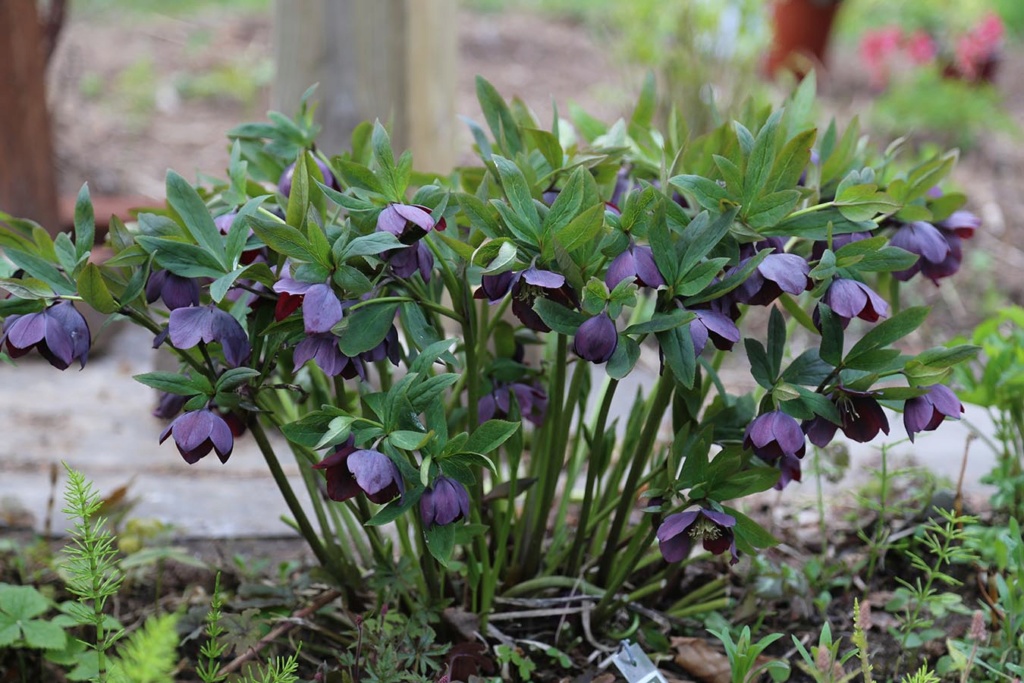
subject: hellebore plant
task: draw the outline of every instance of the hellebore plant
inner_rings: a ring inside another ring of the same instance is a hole
[[[606,127],[585,116],[543,129],[524,106],[508,106],[485,80],[477,83],[488,130],[471,125],[481,164],[456,169],[447,177],[416,175],[408,151],[396,159],[384,127],[364,123],[353,133],[351,150],[328,158],[314,147],[316,128],[304,101],[295,121],[274,112],[272,122],[233,129],[228,181],[197,189],[173,172],[167,175],[167,208],[141,214],[130,227],[115,220],[107,239],[115,255],[100,266],[89,261],[95,234],[87,189],[79,197],[74,234],[51,240],[39,226],[3,216],[3,347],[12,358],[36,349],[58,369],[86,359],[90,334],[75,306],[85,305],[141,324],[180,359],[179,372],[143,374],[136,379],[165,393],[156,414],[173,420],[162,435],[195,467],[212,450],[224,464],[244,430],[256,441],[304,539],[353,606],[367,602],[366,573],[394,574],[400,555],[422,567],[412,580],[421,595],[457,601],[486,618],[502,593],[540,591],[586,583],[598,598],[593,623],[613,625],[624,606],[657,593],[697,548],[739,559],[775,541],[740,509],[745,496],[797,482],[808,442],[824,447],[838,431],[865,441],[890,428],[882,405],[902,410],[911,435],[959,416],[957,399],[941,382],[976,350],[968,345],[909,354],[894,346],[926,320],[926,308],[899,309],[899,288],[919,272],[937,282],[959,267],[961,244],[979,225],[961,206],[966,198],[935,190],[954,165],[955,152],[902,168],[894,151],[871,157],[855,123],[843,133],[833,123],[820,135],[806,116],[815,86],[810,77],[782,110],[758,112],[692,140],[677,117],[666,132],[653,128],[654,92],[649,81],[630,120]],[[307,515],[266,432],[281,432],[301,470],[312,515]],[[620,382],[632,372],[646,372],[627,415],[611,411]],[[739,394],[718,376],[725,362],[748,369],[759,388]]]

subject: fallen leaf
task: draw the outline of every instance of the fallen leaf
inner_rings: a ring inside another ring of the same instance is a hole
[[[731,668],[728,658],[722,653],[713,648],[708,642],[701,638],[681,637],[674,637],[670,640],[675,653],[674,662],[703,683],[731,683]]]

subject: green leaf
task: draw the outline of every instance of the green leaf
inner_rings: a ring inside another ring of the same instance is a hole
[[[556,332],[568,335],[575,335],[577,330],[588,318],[583,314],[569,309],[562,305],[543,297],[538,297],[532,306],[546,325]]]
[[[793,360],[782,374],[781,379],[786,382],[802,385],[816,386],[826,379],[832,370],[831,366],[821,360],[817,347],[806,350]]]
[[[893,213],[900,208],[900,204],[885,193],[877,190],[877,186],[870,184],[863,184],[859,185],[852,185],[842,188],[833,203],[844,217],[851,221],[864,221],[873,219],[876,215]]]
[[[250,379],[260,376],[260,372],[252,368],[244,368],[243,367],[230,369],[223,373],[218,379],[216,383],[216,390],[226,392],[231,391],[242,385],[247,383]]]
[[[852,267],[858,271],[869,272],[895,271],[909,268],[918,261],[919,256],[898,247],[887,246],[870,253],[866,254]]]
[[[243,266],[227,274],[220,277],[211,284],[209,289],[212,300],[218,304],[222,301],[233,284],[248,268],[248,266]]]
[[[121,307],[113,298],[103,278],[99,267],[92,263],[87,263],[78,277],[78,292],[85,302],[98,312],[110,314],[115,312]]]
[[[52,288],[43,282],[34,278],[28,277],[22,279],[0,278],[0,288],[7,290],[14,298],[30,300],[47,299],[53,297],[54,293]]]
[[[532,234],[537,235],[536,228],[539,224],[539,217],[530,192],[529,186],[523,173],[515,163],[508,159],[495,155],[493,161],[498,172],[502,188],[511,206],[516,213],[527,221],[532,230]]]
[[[673,185],[683,192],[693,197],[702,208],[719,213],[722,209],[722,202],[731,198],[727,190],[713,180],[695,175],[679,175],[669,179],[669,183]]]
[[[481,76],[476,76],[476,91],[478,100],[494,139],[505,154],[514,156],[524,149],[518,125],[511,111],[496,89]]]
[[[337,156],[332,158],[332,166],[338,170],[342,182],[349,187],[354,187],[378,194],[385,194],[383,186],[375,175],[366,166]]]
[[[162,372],[153,372],[132,376],[137,381],[156,390],[177,395],[188,396],[199,394],[213,395],[212,387],[206,379],[199,381],[176,373]]]
[[[839,367],[842,361],[844,341],[844,331],[838,318],[826,304],[820,302],[818,307],[820,319],[822,339],[820,349],[820,359],[834,367]]]
[[[638,343],[630,337],[623,334],[619,336],[618,344],[612,356],[609,360],[606,366],[606,371],[612,379],[621,379],[627,376],[632,370],[640,356],[640,347]]]
[[[744,497],[767,490],[776,484],[779,479],[780,471],[773,467],[751,467],[753,468],[731,473],[725,479],[717,481],[712,485],[708,487],[707,496],[715,500],[732,500]]]
[[[87,183],[84,183],[76,199],[74,214],[74,223],[76,255],[80,259],[93,249],[95,237],[95,224],[94,213]]]
[[[810,154],[816,134],[816,130],[812,128],[798,133],[787,142],[774,162],[767,184],[766,189],[770,192],[793,188],[798,182],[810,160]],[[786,115],[790,113],[787,107]]]
[[[376,304],[371,302],[367,305],[363,305],[344,318],[340,324],[342,328],[338,332],[341,350],[345,355],[352,357],[372,349],[382,342],[392,327],[399,304],[394,302]]]
[[[680,309],[675,309],[667,313],[655,313],[651,320],[631,325],[624,330],[622,334],[644,334],[664,331],[669,330],[692,321],[695,317],[694,313]]]
[[[564,155],[561,145],[557,136],[546,130],[533,128],[526,128],[523,131],[527,140],[534,148],[538,149],[551,168],[551,169],[556,170],[562,166]]]
[[[308,448],[315,447],[329,427],[332,420],[337,416],[320,411],[316,411],[305,416],[299,420],[282,426],[281,431],[290,442]]]
[[[671,370],[678,383],[687,388],[693,388],[696,369],[696,356],[689,327],[685,325],[668,330],[655,333],[665,358],[666,363]]]
[[[312,448],[317,449],[338,444],[344,441],[349,437],[355,418],[349,415],[334,416],[328,423],[326,431],[321,435]]]
[[[70,235],[66,232],[62,232],[57,235],[53,243],[56,259],[61,269],[73,279],[76,277],[78,259],[75,246],[72,242]]]
[[[760,341],[749,337],[744,339],[744,344],[751,368],[751,375],[760,386],[770,390],[775,384],[775,375],[772,373],[770,361],[764,347]]]
[[[744,182],[742,202],[745,206],[751,203],[753,199],[762,194],[769,177],[774,160],[774,153],[779,122],[783,112],[780,108],[774,112],[760,129],[755,139],[753,148],[747,161]]]
[[[748,205],[744,207],[745,220],[748,225],[755,230],[761,230],[775,225],[788,215],[797,205],[802,197],[798,190],[788,189],[766,195],[753,201]]]
[[[0,612],[10,616],[17,620],[29,620],[46,612],[50,606],[46,598],[35,588],[31,586],[17,586],[4,583],[0,585]]]
[[[306,236],[299,230],[287,224],[261,216],[255,216],[252,221],[251,226],[260,240],[274,251],[302,262],[315,263],[319,261],[318,255],[314,253]],[[330,264],[320,264],[329,267]]]
[[[584,176],[588,174],[588,170],[582,166],[575,169],[567,182],[552,204],[542,223],[543,232],[545,236],[556,233],[571,222],[574,217],[578,215],[583,205],[585,194],[585,180]]]
[[[21,622],[21,628],[27,646],[31,648],[51,650],[60,650],[67,646],[67,637],[65,631],[58,624],[42,620],[29,620]]]
[[[570,253],[599,239],[604,223],[605,208],[603,204],[596,204],[581,213],[567,225],[556,233],[555,239]]]
[[[923,323],[929,312],[929,307],[911,307],[878,324],[866,334],[851,348],[846,357],[848,362],[870,351],[887,345],[908,335]]]
[[[388,199],[392,201],[402,201],[402,189],[399,184],[398,171],[396,165],[389,135],[378,119],[374,124],[371,139],[371,143],[374,159],[379,169],[378,179],[380,180],[381,188]]]
[[[145,236],[141,235],[136,238],[139,245],[148,252],[154,255],[154,259],[158,265],[181,277],[203,277],[218,278],[225,273],[218,262],[214,259],[203,249],[195,245],[174,239]]]
[[[75,289],[67,278],[52,265],[45,260],[35,255],[17,249],[7,248],[4,252],[7,258],[19,268],[26,271],[31,277],[44,282],[52,288],[54,292],[63,295],[71,295],[75,293]]]
[[[425,531],[425,536],[428,549],[431,554],[438,562],[447,567],[454,549],[455,535],[455,524],[440,525],[434,524]]]
[[[168,204],[180,217],[190,235],[220,267],[222,271],[226,271],[224,242],[209,211],[196,191],[185,179],[173,171],[169,170],[166,179],[166,190]]]
[[[377,256],[389,250],[403,248],[404,246],[395,235],[387,232],[375,232],[370,234],[356,237],[344,245],[336,257],[336,263],[342,263],[353,257],[370,255]]]
[[[479,426],[472,434],[462,449],[465,452],[484,454],[490,453],[499,447],[520,428],[520,423],[498,420],[488,420]]]
[[[433,439],[435,435],[433,431],[425,433],[411,430],[398,430],[388,433],[388,439],[391,444],[397,448],[408,451],[413,451],[420,450]]]
[[[679,263],[678,272],[685,273],[691,270],[696,264],[705,259],[708,255],[728,233],[730,227],[734,222],[737,211],[733,208],[716,217],[714,221],[710,221],[710,215],[706,212],[699,213],[687,227],[680,238],[680,243],[684,248],[683,255]],[[666,273],[666,280],[673,281],[669,279]]]
[[[775,546],[779,543],[772,535],[750,518],[734,508],[723,506],[723,511],[735,518],[737,522],[734,532],[737,538],[737,543],[741,540],[753,548],[766,548]]]

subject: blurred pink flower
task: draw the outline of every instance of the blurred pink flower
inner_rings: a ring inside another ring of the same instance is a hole
[[[861,56],[870,76],[873,87],[884,88],[888,81],[888,59],[894,54],[899,51],[902,40],[902,32],[900,28],[895,26],[888,26],[866,32],[861,40],[860,49]]]
[[[971,80],[976,79],[982,74],[985,64],[992,59],[996,52],[1000,49],[1004,33],[1004,26],[999,16],[995,14],[989,14],[973,29],[956,41],[955,50],[955,65],[958,72],[965,78]]]
[[[908,55],[913,63],[919,65],[927,64],[933,61],[937,54],[937,47],[933,38],[925,30],[917,30],[906,38],[906,50]]]

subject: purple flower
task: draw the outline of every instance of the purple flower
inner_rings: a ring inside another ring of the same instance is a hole
[[[899,281],[906,281],[919,272],[924,263],[941,264],[949,254],[949,245],[940,230],[930,223],[923,221],[916,221],[901,226],[890,239],[890,244],[920,256],[918,261],[908,269],[891,273]]]
[[[222,345],[225,359],[231,366],[238,367],[248,359],[251,349],[246,333],[237,320],[228,313],[211,304],[207,306],[180,308],[171,311],[168,328],[170,338],[173,345],[182,350],[192,348],[202,342],[207,344],[217,342]]]
[[[737,301],[752,305],[767,305],[776,299],[784,292],[794,295],[800,294],[812,285],[809,277],[810,267],[806,260],[796,254],[780,253],[772,253],[765,257],[746,280],[735,290],[734,295]],[[747,260],[743,260],[736,267],[741,269]]]
[[[187,278],[176,275],[166,270],[158,270],[150,275],[145,290],[146,301],[152,304],[158,299],[162,300],[169,310],[200,305],[200,289],[198,281],[193,278]]]
[[[531,266],[531,267],[517,274],[511,287],[512,301],[512,311],[526,327],[539,332],[549,332],[550,330],[533,308],[533,304],[539,295],[573,309],[577,303],[575,295],[566,283],[564,276],[560,274]]]
[[[296,163],[292,162],[283,172],[278,182],[278,191],[287,198],[290,196]],[[328,186],[336,190],[340,188],[329,167],[322,159],[314,158],[323,178],[323,183]]]
[[[541,387],[518,382],[510,384],[497,384],[491,393],[485,395],[478,401],[478,419],[481,423],[494,418],[506,418],[510,415],[511,403],[511,396],[514,395],[519,409],[520,416],[536,426],[541,426],[545,417],[548,404],[548,396]]]
[[[358,358],[350,358],[341,352],[338,339],[332,332],[325,332],[309,335],[295,346],[293,357],[295,367],[300,367],[311,360],[327,375],[332,377],[340,375],[346,379],[352,379],[358,376],[365,381],[365,370],[362,360]]]
[[[956,232],[948,231],[942,231],[942,235],[950,249],[944,260],[938,263],[927,261],[919,261],[921,273],[937,285],[940,279],[951,276],[959,271],[962,261],[962,241]]]
[[[909,438],[913,443],[915,433],[923,431],[933,431],[948,417],[958,420],[964,409],[962,404],[951,389],[941,384],[937,384],[928,387],[928,393],[906,400],[904,407],[904,424]]]
[[[429,529],[435,525],[443,526],[469,517],[469,498],[467,490],[461,483],[449,477],[441,475],[435,480],[434,486],[425,490],[420,499],[420,515],[425,528]]]
[[[404,482],[396,465],[386,455],[374,450],[353,448],[352,438],[346,443],[338,446],[334,453],[312,467],[326,470],[328,497],[335,501],[344,501],[354,497],[361,492],[365,493],[368,499],[377,504],[384,504],[404,494]]]
[[[182,456],[188,464],[193,464],[214,450],[222,463],[226,463],[233,449],[233,433],[227,422],[218,414],[208,409],[185,412],[165,428],[160,437],[160,444],[173,435],[175,444]]]
[[[737,326],[727,314],[718,311],[707,309],[696,309],[692,311],[697,317],[689,323],[689,328],[694,347],[695,354],[699,355],[704,350],[709,338],[717,349],[724,350],[731,350],[734,344],[739,341],[741,335]]]
[[[667,562],[677,562],[687,559],[695,541],[701,541],[704,549],[715,554],[720,554],[730,550],[732,557],[731,563],[735,564],[738,560],[733,529],[737,523],[735,518],[723,512],[700,508],[670,515],[662,522],[657,531],[660,551]]]
[[[518,278],[519,273],[512,271],[508,271],[493,275],[483,275],[481,278],[481,285],[474,294],[474,297],[479,299],[486,298],[492,304],[497,302],[504,298],[509,292],[512,286]]]
[[[390,233],[396,236],[402,244],[413,245],[433,229],[444,230],[444,223],[436,224],[428,209],[422,206],[393,203],[383,209],[378,216],[376,230]]]
[[[780,471],[780,478],[773,487],[777,490],[782,490],[792,481],[800,482],[802,477],[801,466],[801,461],[797,456],[785,455],[780,458],[776,464]]]
[[[609,266],[605,276],[605,283],[609,290],[613,289],[623,280],[634,280],[640,286],[655,288],[666,284],[654,260],[653,253],[649,246],[638,246],[631,243],[628,249],[614,259]]]
[[[157,418],[162,419],[170,419],[176,416],[182,409],[189,399],[189,397],[165,392],[161,392],[157,407],[153,410],[152,415]]]
[[[311,285],[304,294],[302,302],[304,329],[307,334],[317,334],[329,332],[343,317],[343,311],[342,304],[329,283]]]
[[[400,278],[405,279],[412,277],[418,271],[425,282],[429,283],[434,263],[434,257],[428,246],[421,241],[404,248],[392,251],[388,255],[387,260],[395,275]]]
[[[0,341],[1,348],[6,340],[9,355],[13,358],[22,357],[34,347],[52,366],[62,370],[67,369],[74,360],[79,360],[81,369],[86,364],[91,341],[90,331],[85,319],[70,301],[61,300],[43,311],[21,315],[9,315],[5,321]]]
[[[777,410],[759,415],[747,427],[742,447],[750,450],[767,463],[772,463],[785,456],[802,458],[806,450],[804,433],[796,419]]]
[[[887,318],[889,314],[889,307],[885,300],[866,285],[858,281],[844,278],[835,278],[822,298],[822,302],[829,306],[840,319],[844,330],[852,318],[857,317],[869,322],[875,322],[881,318]]]
[[[573,349],[576,354],[585,360],[598,364],[607,362],[612,356],[617,347],[618,337],[615,322],[603,311],[600,315],[591,318],[581,324],[574,337]]]
[[[981,225],[981,221],[979,217],[972,212],[964,210],[959,210],[953,212],[948,218],[937,224],[937,227],[943,230],[951,232],[961,239],[968,239],[973,237],[974,233]]]
[[[826,447],[832,440],[837,429],[841,428],[845,435],[852,440],[862,443],[868,442],[875,438],[880,431],[889,435],[889,425],[886,415],[872,392],[863,392],[842,388],[833,394],[831,398],[841,416],[841,425],[838,426],[820,416],[804,422],[801,427],[813,445]]]

